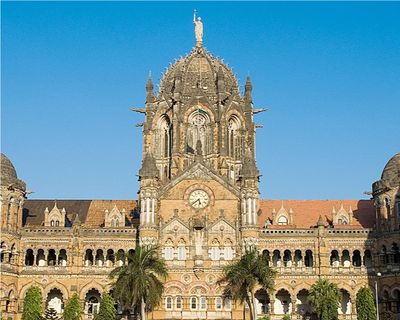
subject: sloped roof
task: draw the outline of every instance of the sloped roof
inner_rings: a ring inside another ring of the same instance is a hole
[[[50,210],[54,207],[55,201],[59,209],[65,208],[67,221],[65,226],[71,226],[77,214],[82,225],[89,227],[100,227],[104,222],[105,214],[105,210],[111,211],[115,205],[120,211],[125,208],[127,220],[127,225],[131,224],[136,206],[137,202],[134,200],[26,200],[24,204],[23,215],[23,226],[41,226],[44,222],[44,212],[47,206]]]
[[[316,226],[320,215],[327,226],[332,219],[332,212],[334,207],[337,213],[343,205],[344,211],[349,212],[350,208],[353,212],[353,222],[349,225],[341,225],[340,228],[372,228],[375,223],[375,212],[373,201],[369,200],[260,200],[260,208],[259,225],[263,227],[267,218],[272,219],[272,213],[274,209],[277,213],[282,206],[288,212],[292,209],[293,223],[290,228],[311,228]],[[57,207],[60,209],[65,208],[67,215],[67,225],[71,226],[77,214],[83,226],[95,228],[103,225],[105,216],[105,210],[111,211],[115,205],[119,210],[126,209],[127,225],[131,224],[133,217],[137,218],[135,211],[138,202],[134,200],[57,200]],[[44,212],[47,206],[50,209],[54,207],[55,200],[27,200],[24,205],[24,226],[39,226],[43,225],[44,219]],[[283,226],[271,225],[270,228],[287,228],[287,226]]]
[[[346,212],[353,211],[353,222],[349,225],[339,227],[349,228],[353,227],[358,228],[372,228],[375,223],[375,210],[372,200],[260,200],[260,215],[258,220],[260,226],[264,226],[267,218],[272,219],[272,213],[275,208],[276,213],[283,207],[288,213],[291,208],[293,219],[293,225],[290,227],[301,228],[309,228],[316,227],[320,214],[326,226],[332,219],[332,212],[334,207],[337,213],[343,205],[343,207]],[[282,226],[275,226],[271,225],[270,228],[278,228]]]

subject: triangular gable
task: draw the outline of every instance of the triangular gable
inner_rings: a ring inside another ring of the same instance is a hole
[[[209,168],[206,167],[203,163],[199,162],[195,162],[193,165],[172,180],[166,185],[161,189],[159,194],[161,198],[167,192],[172,188],[179,183],[184,180],[212,180],[217,182],[234,194],[238,197],[240,197],[240,193],[239,189],[234,186],[230,184],[222,177]]]
[[[225,219],[221,218],[218,220],[209,227],[208,232],[211,233],[219,233],[223,232],[225,234],[234,234],[235,232],[235,228],[228,222]]]
[[[185,234],[189,234],[189,228],[184,224],[177,218],[173,218],[170,222],[166,224],[166,225],[163,229],[164,232],[169,233]]]

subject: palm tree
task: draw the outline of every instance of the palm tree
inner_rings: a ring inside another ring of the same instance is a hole
[[[128,253],[125,257],[125,264],[114,269],[110,274],[110,278],[114,280],[112,284],[113,296],[122,306],[126,312],[140,306],[142,320],[146,320],[146,311],[154,309],[160,301],[164,287],[163,282],[167,276],[167,268],[164,261],[158,257],[157,251],[158,247],[142,247],[138,246],[134,253]]]
[[[341,294],[339,289],[336,284],[330,283],[327,279],[319,278],[316,283],[312,285],[309,291],[308,301],[315,312],[318,316],[320,320],[334,320],[338,319],[338,309],[341,298]]]
[[[238,301],[242,303],[246,303],[250,311],[250,319],[252,320],[256,319],[257,313],[255,299],[255,292],[258,285],[267,291],[272,291],[276,272],[269,267],[267,257],[258,253],[258,251],[254,249],[246,250],[245,254],[237,261],[227,266],[223,270],[223,277],[218,282],[218,284],[226,284],[224,294],[232,297],[233,300]]]

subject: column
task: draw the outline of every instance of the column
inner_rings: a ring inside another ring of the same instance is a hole
[[[151,200],[152,209],[151,212],[152,212],[151,217],[151,223],[153,223],[154,225],[155,221],[155,200],[153,197]]]
[[[257,225],[255,224],[257,224],[256,213],[256,200],[254,197],[252,200],[253,209],[252,207],[253,215],[253,224]]]
[[[249,224],[253,224],[252,217],[252,209],[251,198],[248,198],[247,201],[248,216]]]
[[[141,199],[141,219],[140,224],[144,224],[145,220],[145,210],[144,203],[144,199]]]
[[[242,206],[243,214],[242,212],[243,216],[243,225],[246,225],[248,223],[246,213],[247,215],[246,208],[246,199],[242,199]]]

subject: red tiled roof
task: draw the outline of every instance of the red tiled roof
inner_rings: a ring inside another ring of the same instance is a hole
[[[134,213],[137,203],[135,200],[57,200],[56,203],[59,209],[65,208],[67,219],[66,226],[71,226],[77,214],[82,225],[89,227],[100,227],[104,222],[105,214],[105,210],[111,211],[115,205],[121,211],[125,208],[127,220],[127,225],[131,224]],[[28,200],[24,202],[23,215],[23,226],[41,226],[44,222],[44,212],[46,207],[50,210],[55,206],[55,200]]]
[[[268,218],[272,220],[272,213],[275,208],[277,214],[282,206],[288,214],[291,209],[292,211],[293,222],[292,227],[299,228],[310,228],[316,226],[320,215],[322,216],[325,225],[332,221],[333,215],[332,217],[333,207],[337,213],[342,206],[347,213],[351,209],[353,213],[352,223],[348,225],[341,225],[340,228],[372,228],[375,223],[375,210],[372,200],[260,200],[260,213],[258,221],[260,226],[263,226]],[[282,226],[272,225],[269,228],[279,228]],[[281,227],[287,228],[285,225]]]

